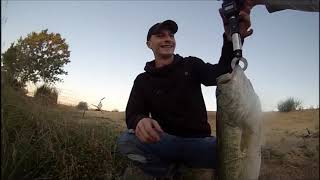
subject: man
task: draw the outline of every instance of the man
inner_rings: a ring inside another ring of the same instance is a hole
[[[180,165],[196,168],[216,168],[216,143],[215,138],[211,136],[211,130],[207,120],[207,113],[201,89],[201,84],[208,86],[212,86],[216,85],[216,78],[223,74],[231,72],[231,61],[233,58],[233,48],[227,24],[223,18],[225,26],[224,41],[221,57],[218,64],[214,64],[204,63],[201,59],[194,57],[183,57],[174,53],[176,42],[174,36],[178,29],[177,25],[174,21],[169,20],[153,25],[148,31],[146,44],[153,52],[154,56],[154,60],[146,63],[145,72],[138,75],[135,80],[131,91],[126,110],[126,121],[128,130],[121,135],[118,140],[118,147],[121,153],[125,155],[146,173],[155,177],[167,177],[172,176]],[[242,38],[252,35],[252,30],[247,30],[250,26],[250,20],[248,15],[242,12],[239,15],[242,20],[240,27],[240,31]]]
[[[254,6],[259,5],[265,5],[267,9],[270,13],[287,9],[297,10],[313,12],[319,12],[319,0],[245,0],[245,8],[247,12],[251,12],[250,11]]]

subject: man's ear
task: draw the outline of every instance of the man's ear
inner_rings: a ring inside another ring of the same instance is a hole
[[[147,41],[146,44],[148,47],[149,48],[151,49],[151,42],[149,41]]]

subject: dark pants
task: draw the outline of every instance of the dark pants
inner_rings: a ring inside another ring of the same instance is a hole
[[[216,141],[215,137],[195,138],[184,138],[164,133],[160,134],[160,141],[156,143],[146,144],[148,143],[142,143],[136,136],[132,130],[127,130],[120,136],[117,143],[118,145],[118,149],[122,154],[126,156],[135,163],[146,173],[153,176],[169,176],[175,173],[177,167],[181,166],[181,165],[192,168],[209,168],[216,169]]]

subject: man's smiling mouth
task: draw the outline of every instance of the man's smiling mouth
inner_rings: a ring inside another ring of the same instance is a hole
[[[173,45],[161,45],[163,46],[159,46],[162,48],[173,48]]]

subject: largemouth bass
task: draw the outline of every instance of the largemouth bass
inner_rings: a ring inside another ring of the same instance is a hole
[[[261,107],[259,98],[256,94],[249,79],[248,79],[239,65],[236,65],[232,73],[224,74],[217,78],[217,87],[216,91],[217,105],[216,123],[217,131],[217,155],[218,160],[217,175],[216,179],[221,180],[257,180],[259,177],[261,158],[262,124]]]

